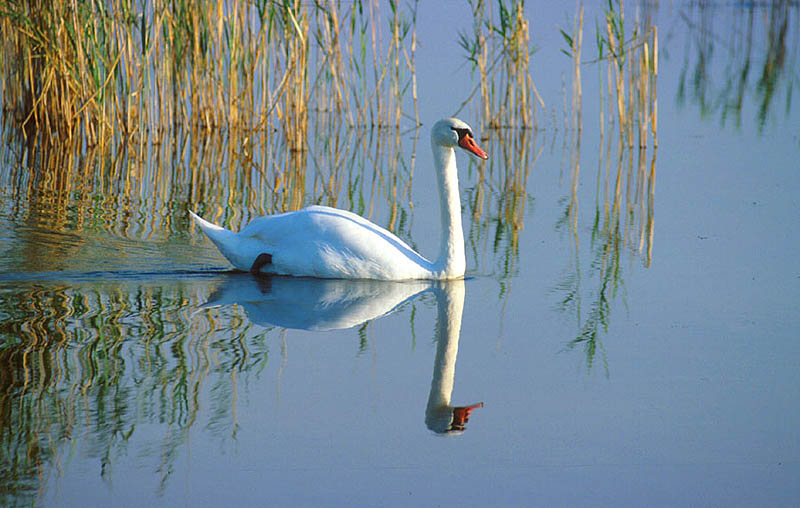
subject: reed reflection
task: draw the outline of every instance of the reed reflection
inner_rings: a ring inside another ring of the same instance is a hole
[[[111,481],[114,462],[133,437],[149,451],[141,458],[154,461],[163,483],[169,479],[179,449],[185,445],[189,429],[199,421],[220,433],[236,430],[236,378],[258,372],[266,363],[269,354],[263,343],[264,333],[232,309],[224,320],[191,318],[185,302],[202,300],[208,281],[201,277],[186,279],[179,277],[142,277],[100,283],[83,280],[22,280],[0,283],[0,467],[4,488],[0,494],[0,505],[30,505],[40,496],[49,476],[57,475],[77,444],[84,455],[97,461],[100,475]],[[159,432],[148,432],[141,423],[158,423]],[[213,394],[207,406],[203,394],[210,390]]]
[[[563,199],[564,212],[555,229],[569,232],[572,239],[570,243],[571,255],[561,280],[553,290],[558,296],[557,309],[574,314],[578,330],[577,336],[566,344],[567,350],[582,346],[585,353],[587,370],[591,371],[598,352],[602,352],[602,361],[607,374],[608,366],[602,341],[602,334],[607,333],[613,302],[621,293],[624,298],[624,278],[626,258],[639,259],[644,267],[648,268],[652,264],[655,221],[654,216],[654,203],[657,149],[626,149],[620,141],[616,142],[616,153],[612,155],[613,148],[612,139],[598,155],[597,183],[591,221],[591,234],[589,239],[590,259],[588,266],[581,256],[582,243],[578,219],[579,209],[578,183],[580,176],[580,132],[572,140],[576,143],[570,149],[570,195]],[[584,281],[592,281],[593,286],[587,288]],[[587,313],[585,300],[587,293],[589,299]]]
[[[469,181],[464,200],[470,213],[469,230],[466,235],[467,248],[478,265],[471,271],[482,274],[493,275],[505,283],[516,273],[516,261],[519,255],[519,236],[524,227],[525,216],[535,201],[527,189],[530,174],[543,150],[543,143],[539,138],[541,132],[529,129],[491,130],[486,143],[493,156],[483,164],[469,166],[470,172],[475,168],[476,173]],[[491,262],[495,266],[485,266]]]
[[[800,48],[800,10],[796,2],[776,1],[761,3],[745,3],[722,7],[716,4],[701,2],[688,4],[679,14],[689,33],[685,40],[682,68],[676,98],[679,105],[690,103],[698,107],[701,117],[717,116],[722,126],[732,123],[737,130],[742,124],[742,114],[749,109],[748,99],[753,101],[758,131],[762,132],[769,118],[784,109],[787,116],[790,110],[796,81]]]

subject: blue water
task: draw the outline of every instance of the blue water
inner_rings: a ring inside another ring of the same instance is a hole
[[[257,277],[235,273],[187,218],[184,208],[198,204],[179,193],[169,200],[141,197],[130,207],[119,197],[36,193],[5,185],[0,194],[0,368],[3,501],[8,505],[77,506],[452,505],[615,506],[794,506],[800,499],[800,386],[796,375],[800,359],[800,269],[796,260],[800,235],[800,117],[789,84],[798,82],[798,8],[789,9],[784,67],[766,117],[760,114],[764,96],[759,74],[770,53],[763,17],[772,14],[768,6],[752,6],[756,21],[749,76],[737,122],[728,85],[742,61],[742,49],[728,43],[726,26],[742,28],[749,6],[721,5],[705,10],[680,3],[654,11],[660,34],[658,149],[619,153],[600,138],[596,66],[583,68],[583,130],[578,150],[561,118],[571,70],[556,26],[569,26],[573,11],[529,5],[534,44],[533,77],[548,109],[525,143],[535,158],[513,221],[505,213],[501,173],[518,162],[495,137],[483,141],[491,157],[483,185],[477,163],[459,155],[468,263],[468,280],[452,283],[381,283]],[[438,251],[438,205],[425,127],[456,110],[473,84],[455,35],[472,21],[456,1],[420,5],[417,58],[421,113],[432,119],[420,130],[413,176],[401,170],[398,231],[425,255]],[[232,193],[227,217],[254,213],[248,196]],[[372,217],[386,225],[392,213],[389,200],[372,200]],[[0,173],[4,184],[22,176],[6,150]],[[584,52],[591,54],[595,11],[586,10]],[[410,164],[415,131],[402,132],[402,160]],[[485,202],[476,220],[474,204],[482,184]],[[573,161],[577,155],[581,172],[573,195]],[[711,33],[715,46],[710,54],[698,42]],[[616,170],[622,168],[622,191],[615,202]],[[469,108],[459,115],[474,125]],[[708,59],[701,74],[698,54]],[[127,209],[130,220],[114,214]]]

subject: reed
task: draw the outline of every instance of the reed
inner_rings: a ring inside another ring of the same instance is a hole
[[[578,8],[575,19],[575,25],[571,35],[560,28],[560,32],[569,49],[562,49],[562,52],[571,58],[572,64],[572,87],[571,120],[572,128],[580,133],[582,130],[582,90],[581,65],[581,58],[583,38],[583,6],[581,3]],[[564,126],[568,128],[571,126]]]
[[[555,227],[572,235],[572,252],[563,279],[554,287],[559,296],[557,306],[561,311],[574,313],[578,330],[576,336],[566,344],[565,349],[583,348],[589,373],[600,359],[609,374],[602,339],[606,333],[614,302],[624,290],[624,263],[626,250],[632,259],[639,257],[646,268],[652,263],[654,228],[654,195],[657,146],[657,119],[658,33],[656,27],[636,19],[631,35],[627,36],[622,2],[608,2],[603,25],[596,24],[597,58],[581,62],[582,6],[576,12],[574,29],[570,32],[560,30],[567,47],[562,51],[572,59],[572,106],[568,107],[565,93],[564,165],[569,161],[570,193],[561,200],[565,210]],[[598,65],[600,102],[600,137],[596,177],[596,190],[591,219],[590,260],[586,268],[582,260],[579,224],[579,183],[588,177],[581,174],[581,65]]]
[[[658,31],[656,26],[647,26],[643,29],[637,17],[630,40],[627,38],[622,0],[609,0],[605,16],[605,32],[597,37],[599,60],[606,60],[608,67],[609,108],[616,111],[616,121],[620,138],[625,139],[628,147],[633,147],[635,143],[634,138],[638,136],[638,147],[647,147],[651,137],[653,146],[657,146],[657,89],[658,67]],[[615,93],[612,99],[611,93],[612,86]]]
[[[467,192],[471,220],[467,238],[468,249],[472,250],[475,259],[491,260],[494,266],[477,266],[473,271],[492,274],[500,279],[500,297],[509,298],[511,277],[516,273],[516,260],[519,254],[519,236],[524,226],[525,211],[530,199],[527,189],[528,177],[542,150],[536,140],[537,110],[545,106],[536,89],[531,73],[531,56],[535,52],[530,42],[530,23],[525,15],[525,4],[523,0],[506,1],[498,0],[495,8],[485,0],[470,0],[473,17],[472,31],[459,33],[459,42],[479,82],[455,114],[474,101],[480,123],[480,130],[486,133],[485,141],[492,156],[488,163],[475,166],[477,182]],[[474,166],[470,161],[470,173]]]
[[[309,113],[332,112],[347,117],[351,125],[400,126],[407,91],[415,87],[416,3],[389,2],[390,35],[384,40],[380,32],[384,14],[375,0],[357,0],[345,8],[339,0],[317,0],[311,3],[294,0],[159,0],[133,4],[119,0],[96,2],[86,0],[24,1],[7,3],[0,11],[3,97],[4,122],[30,133],[61,139],[80,137],[87,145],[106,144],[112,139],[162,138],[175,128],[259,130],[267,137],[276,126],[292,150],[306,150]]]
[[[482,129],[516,128],[535,128],[538,108],[545,106],[534,84],[531,72],[531,55],[535,52],[530,42],[530,23],[525,15],[525,0],[497,0],[496,23],[495,12],[484,0],[469,0],[473,14],[473,27],[471,33],[463,32],[459,34],[459,43],[479,80],[479,84],[468,97],[459,110],[472,100],[478,90],[480,99],[478,111]]]

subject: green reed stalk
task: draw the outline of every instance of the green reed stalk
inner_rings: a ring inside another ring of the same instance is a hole
[[[533,51],[530,45],[530,25],[524,14],[524,0],[516,0],[508,4],[503,0],[497,1],[498,23],[493,22],[494,14],[491,9],[487,9],[483,0],[470,2],[473,12],[473,33],[460,33],[460,44],[465,51],[467,59],[480,76],[481,121],[484,128],[501,128],[510,127],[533,128],[536,115],[536,103],[545,107],[531,77],[530,58]],[[477,89],[472,92],[464,105],[470,101]]]

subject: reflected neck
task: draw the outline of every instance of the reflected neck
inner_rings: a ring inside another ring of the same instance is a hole
[[[437,325],[437,347],[433,374],[426,412],[426,425],[433,430],[440,432],[451,424],[452,417],[451,398],[453,389],[456,361],[457,357],[465,294],[465,287],[463,279],[449,282],[441,282],[442,286],[435,289],[438,310]]]

